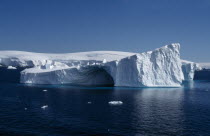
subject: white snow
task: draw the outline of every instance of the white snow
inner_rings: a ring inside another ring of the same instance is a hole
[[[8,66],[7,69],[17,69],[17,68],[12,66]]]
[[[124,103],[121,101],[112,101],[108,102],[110,105],[122,105]]]
[[[109,61],[118,60],[131,55],[136,54],[134,53],[127,52],[111,51],[100,51],[82,52],[74,53],[56,54],[38,53],[19,51],[0,51],[0,64],[7,66],[11,65],[12,66],[23,66],[21,67],[30,66],[36,66],[45,65],[46,61],[52,60],[57,62],[70,63],[77,63],[82,61],[85,62],[90,61],[90,63],[92,63],[98,61],[102,62],[105,61]]]
[[[210,63],[199,63],[200,67],[203,69],[210,69]]]

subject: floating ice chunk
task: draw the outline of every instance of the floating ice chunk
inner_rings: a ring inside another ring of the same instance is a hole
[[[91,104],[93,103],[89,101],[89,102],[86,103]]]
[[[48,108],[48,105],[44,105],[40,108],[44,109]]]
[[[108,102],[110,105],[122,105],[124,103],[121,101],[112,101]]]
[[[8,66],[7,69],[17,69],[17,68],[12,66]]]
[[[103,63],[107,63],[107,60],[105,59],[103,59]]]
[[[43,89],[43,92],[47,92],[46,88],[44,91]]]
[[[24,108],[24,110],[27,110],[27,108]]]

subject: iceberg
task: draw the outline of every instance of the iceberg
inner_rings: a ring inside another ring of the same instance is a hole
[[[171,44],[155,50],[143,53],[138,53],[134,55],[121,59],[108,62],[104,61],[99,62],[88,65],[92,62],[87,60],[85,64],[81,62],[77,65],[66,66],[65,69],[60,63],[61,68],[57,67],[55,63],[50,63],[47,67],[46,64],[44,69],[35,67],[35,68],[26,69],[21,72],[21,83],[44,84],[61,84],[84,85],[91,85],[96,86],[107,85],[135,87],[177,87],[181,86],[182,80],[184,79],[181,67],[182,66],[180,56],[180,44]],[[52,68],[52,64],[55,64]]]
[[[108,102],[110,105],[122,105],[124,103],[121,101],[112,101]]]
[[[48,105],[45,105],[41,106],[42,109],[44,109],[48,108]]]
[[[17,68],[12,66],[8,66],[7,69],[17,69]]]
[[[186,81],[193,80],[194,79],[194,75],[196,70],[200,70],[201,68],[198,63],[195,63],[190,61],[182,60],[182,69],[184,76],[184,80]]]
[[[109,70],[110,76],[111,74],[114,80],[115,86],[141,87],[179,87],[184,79],[181,67],[180,52],[180,45],[178,44],[171,44],[155,50],[143,53],[139,53],[129,57],[124,58],[119,61],[114,63],[112,62],[107,65],[111,65],[111,70]]]
[[[25,70],[21,72],[21,77],[20,81],[21,83],[40,84],[67,84],[74,85],[93,86],[113,86],[114,84],[112,77],[107,73],[103,67],[95,65],[92,66],[74,67],[73,67],[57,69],[39,69],[35,68],[25,69]]]
[[[25,68],[20,74],[20,83],[35,84],[68,84],[73,85],[96,86],[116,86],[139,87],[180,87],[183,80],[192,80],[194,75],[194,71],[199,67],[196,63],[183,60],[180,59],[180,44],[175,43],[173,44],[165,46],[152,51],[141,53],[120,52],[116,51],[102,51],[80,52],[76,53],[56,54],[33,53],[29,52],[13,51],[0,51],[0,64],[4,67],[8,67]]]

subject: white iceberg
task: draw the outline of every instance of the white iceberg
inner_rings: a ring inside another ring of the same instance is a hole
[[[182,60],[182,69],[184,76],[184,80],[186,81],[193,80],[194,76],[196,70],[200,70],[201,68],[198,63],[195,63],[190,61]]]
[[[12,66],[8,66],[7,69],[17,69],[17,68]]]
[[[124,103],[121,101],[112,101],[108,102],[110,105],[122,105]]]
[[[180,44],[171,44],[155,50],[143,53],[131,53],[127,52],[107,51],[80,52],[78,53],[56,54],[49,54],[37,53],[14,51],[0,51],[0,63],[2,66],[17,67],[29,67],[21,72],[20,83],[40,84],[65,84],[82,85],[105,86],[103,85],[114,86],[143,87],[180,87],[183,80],[193,80],[194,72],[198,66],[195,63],[186,61],[180,59]]]
[[[103,63],[104,61],[96,63],[92,65],[82,64],[82,60],[77,66],[68,66],[59,68],[47,66],[44,69],[36,68],[27,69],[21,72],[21,83],[46,84],[64,84],[87,85],[110,85],[114,84],[116,86],[141,87],[179,87],[184,79],[181,67],[182,66],[180,58],[180,44],[171,44],[155,50],[153,51],[143,53],[139,53],[119,60]]]
[[[44,105],[40,108],[44,109],[48,108],[48,105]]]

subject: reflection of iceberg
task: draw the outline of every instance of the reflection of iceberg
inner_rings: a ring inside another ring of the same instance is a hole
[[[142,89],[142,91],[139,90],[137,94],[133,95],[134,106],[131,105],[134,111],[133,113],[135,113],[133,118],[132,119],[132,124],[139,124],[137,125],[132,125],[132,127],[136,127],[133,129],[139,129],[147,131],[151,133],[151,135],[155,135],[155,132],[149,131],[152,130],[156,130],[154,129],[163,130],[171,130],[171,128],[173,128],[178,131],[182,131],[183,127],[180,122],[184,121],[183,120],[184,113],[183,108],[183,99],[185,91],[182,90],[182,88],[160,88],[162,89],[154,88],[149,88],[145,89]]]
[[[187,80],[189,81],[184,81],[183,84],[184,87],[187,88],[191,89],[194,88],[194,82],[196,81],[190,80],[192,81]]]

